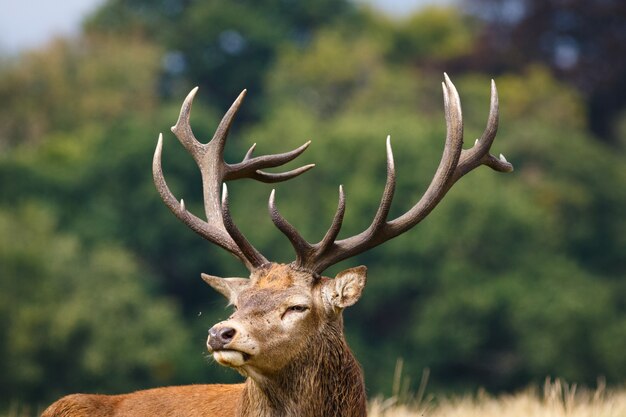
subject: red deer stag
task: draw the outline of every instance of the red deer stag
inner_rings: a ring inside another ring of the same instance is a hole
[[[206,221],[200,219],[186,209],[183,200],[178,201],[167,186],[161,168],[162,136],[158,140],[153,162],[154,181],[163,201],[178,218],[198,234],[234,254],[250,271],[250,278],[222,278],[202,274],[202,278],[234,306],[235,312],[226,320],[216,324],[209,331],[207,347],[217,362],[234,369],[247,378],[245,383],[236,385],[199,385],[161,388],[114,396],[75,394],[57,401],[44,412],[43,417],[114,416],[120,417],[169,416],[202,417],[209,416],[294,416],[366,416],[366,397],[361,369],[346,343],[343,332],[342,310],[357,302],[366,283],[366,268],[361,266],[345,270],[332,279],[320,275],[329,266],[372,248],[409,230],[428,215],[458,179],[480,165],[486,165],[497,171],[510,172],[513,168],[502,155],[498,159],[489,153],[498,125],[498,101],[495,83],[491,84],[491,104],[486,130],[470,149],[463,149],[463,123],[458,93],[446,75],[443,88],[447,134],[443,155],[433,179],[422,198],[406,213],[392,220],[387,219],[396,183],[391,143],[387,138],[387,179],[380,204],[372,222],[362,233],[337,241],[344,215],[345,199],[343,188],[339,186],[339,203],[330,227],[320,243],[310,244],[278,213],[273,190],[269,200],[270,216],[277,228],[286,235],[296,251],[296,260],[289,265],[270,262],[250,244],[232,221],[229,209],[226,181],[247,177],[269,183],[290,179],[314,167],[309,165],[284,173],[267,173],[261,169],[279,166],[295,158],[305,150],[309,143],[288,153],[253,157],[254,145],[239,164],[226,164],[222,158],[228,131],[246,92],[242,92],[221,121],[212,140],[204,145],[195,139],[189,123],[191,105],[197,89],[193,90],[184,101],[178,121],[171,130],[197,163],[202,175]]]

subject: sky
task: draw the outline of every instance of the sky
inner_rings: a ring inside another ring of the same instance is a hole
[[[80,23],[84,16],[94,9],[103,0],[0,0],[0,51],[13,53],[25,49],[35,48],[44,44],[53,37],[59,35],[70,35],[78,33],[80,27]]]
[[[71,36],[79,32],[81,20],[104,0],[0,0],[0,52],[16,53],[23,50],[36,48],[42,46],[55,36]],[[370,4],[394,16],[401,16],[426,5],[433,4],[450,3],[455,0],[355,0],[360,3]]]

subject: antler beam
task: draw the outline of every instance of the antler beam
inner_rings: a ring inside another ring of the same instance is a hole
[[[221,120],[211,140],[205,144],[201,143],[195,138],[189,122],[192,104],[198,89],[196,86],[188,95],[182,105],[178,121],[171,129],[182,145],[191,155],[200,169],[203,185],[203,192],[206,222],[187,210],[183,200],[178,201],[166,184],[161,165],[163,142],[163,135],[159,137],[153,160],[153,177],[157,190],[168,208],[184,223],[201,236],[229,251],[241,260],[251,272],[269,261],[252,246],[238,230],[230,218],[225,187],[222,201],[221,193],[223,184],[227,181],[245,178],[249,178],[268,183],[284,181],[297,176],[313,168],[314,164],[306,165],[293,170],[281,173],[266,173],[263,169],[280,166],[296,158],[306,150],[311,141],[287,153],[252,157],[256,144],[251,147],[241,162],[234,164],[227,164],[223,158],[226,140],[235,116],[246,94],[246,90],[242,91]]]
[[[501,154],[499,159],[489,153],[496,135],[498,126],[498,99],[495,81],[491,81],[491,95],[489,115],[486,128],[481,136],[470,149],[463,150],[463,121],[460,100],[457,90],[446,74],[444,74],[443,91],[447,132],[444,150],[440,163],[430,184],[423,196],[409,211],[395,219],[387,220],[395,188],[396,176],[390,138],[387,138],[387,179],[379,207],[370,226],[359,234],[339,241],[335,240],[340,229],[345,207],[345,197],[340,187],[339,206],[331,227],[322,241],[314,245],[307,242],[277,211],[274,199],[275,195],[272,191],[269,202],[270,214],[274,223],[288,238],[294,247],[297,257],[295,263],[298,267],[320,273],[331,265],[365,251],[405,232],[425,218],[441,200],[456,181],[482,164],[500,172],[511,172],[514,168]]]

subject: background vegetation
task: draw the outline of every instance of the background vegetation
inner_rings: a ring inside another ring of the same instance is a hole
[[[391,133],[400,177],[393,213],[407,211],[426,188],[437,164],[445,133],[440,82],[446,70],[458,87],[464,108],[467,143],[482,132],[487,115],[490,77],[495,78],[500,92],[501,127],[493,152],[503,152],[517,169],[512,175],[500,175],[483,168],[463,179],[428,219],[410,233],[327,271],[329,275],[349,265],[368,264],[370,280],[363,299],[346,313],[348,339],[365,370],[369,393],[390,394],[396,358],[404,357],[405,373],[417,380],[424,368],[430,368],[429,390],[473,390],[481,386],[493,392],[514,390],[552,375],[592,385],[600,375],[611,385],[624,383],[626,334],[626,163],[625,62],[626,14],[623,2],[466,0],[456,8],[428,8],[396,21],[343,0],[289,2],[280,0],[190,1],[109,0],[85,20],[80,37],[56,40],[42,49],[0,58],[0,357],[0,410],[13,403],[42,404],[73,391],[115,393],[167,384],[235,381],[238,376],[205,360],[204,339],[208,326],[229,314],[222,299],[200,281],[200,272],[229,276],[245,274],[243,266],[181,225],[160,201],[151,180],[151,158],[159,131],[165,134],[164,168],[170,185],[195,213],[201,213],[201,186],[196,167],[169,132],[185,94],[195,85],[201,86],[191,123],[198,138],[210,138],[218,120],[243,87],[250,93],[228,143],[226,160],[237,161],[254,141],[261,152],[285,151],[312,138],[313,144],[300,159],[318,164],[315,170],[276,188],[281,210],[311,241],[322,236],[333,214],[338,183],[347,191],[346,235],[361,231],[373,216],[384,182],[384,138]],[[265,210],[271,186],[243,181],[231,184],[232,213],[243,231],[269,259],[291,261],[290,245],[271,224]]]

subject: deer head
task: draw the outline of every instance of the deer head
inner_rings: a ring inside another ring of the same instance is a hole
[[[229,301],[236,309],[228,319],[213,326],[209,332],[207,347],[218,363],[235,369],[255,382],[265,402],[278,403],[297,400],[276,400],[277,392],[284,397],[290,388],[293,395],[313,390],[305,380],[317,378],[332,397],[342,400],[337,394],[337,386],[352,385],[357,389],[345,389],[345,399],[359,397],[351,391],[363,391],[361,373],[343,339],[342,310],[358,301],[366,281],[366,268],[362,266],[345,270],[332,279],[320,275],[331,265],[365,251],[399,235],[412,228],[430,213],[456,181],[479,165],[486,165],[497,171],[508,172],[514,168],[501,154],[498,159],[489,153],[498,127],[498,101],[495,83],[491,83],[491,101],[487,127],[471,148],[463,149],[463,124],[459,95],[446,74],[443,89],[447,134],[442,158],[431,182],[421,199],[404,214],[394,219],[388,218],[396,182],[393,156],[390,138],[386,142],[387,164],[387,179],[379,207],[370,225],[357,235],[337,240],[345,210],[344,188],[339,187],[339,203],[331,225],[322,240],[315,244],[308,243],[277,211],[274,190],[269,197],[269,214],[277,228],[286,235],[297,253],[291,264],[279,264],[268,261],[243,235],[232,221],[229,210],[226,181],[249,177],[264,182],[280,182],[294,177],[314,167],[310,164],[285,173],[267,173],[262,169],[279,166],[298,157],[308,146],[310,141],[288,153],[253,157],[254,144],[239,163],[229,164],[222,159],[229,128],[246,92],[242,92],[222,119],[211,141],[204,145],[195,139],[189,123],[190,110],[197,88],[193,89],[184,102],[177,123],[171,130],[197,163],[202,175],[206,221],[189,212],[182,200],[178,201],[167,186],[161,169],[162,134],[159,138],[153,162],[153,175],[156,186],[164,202],[175,215],[197,233],[235,255],[250,271],[250,278],[223,278],[202,274],[202,278]]]

